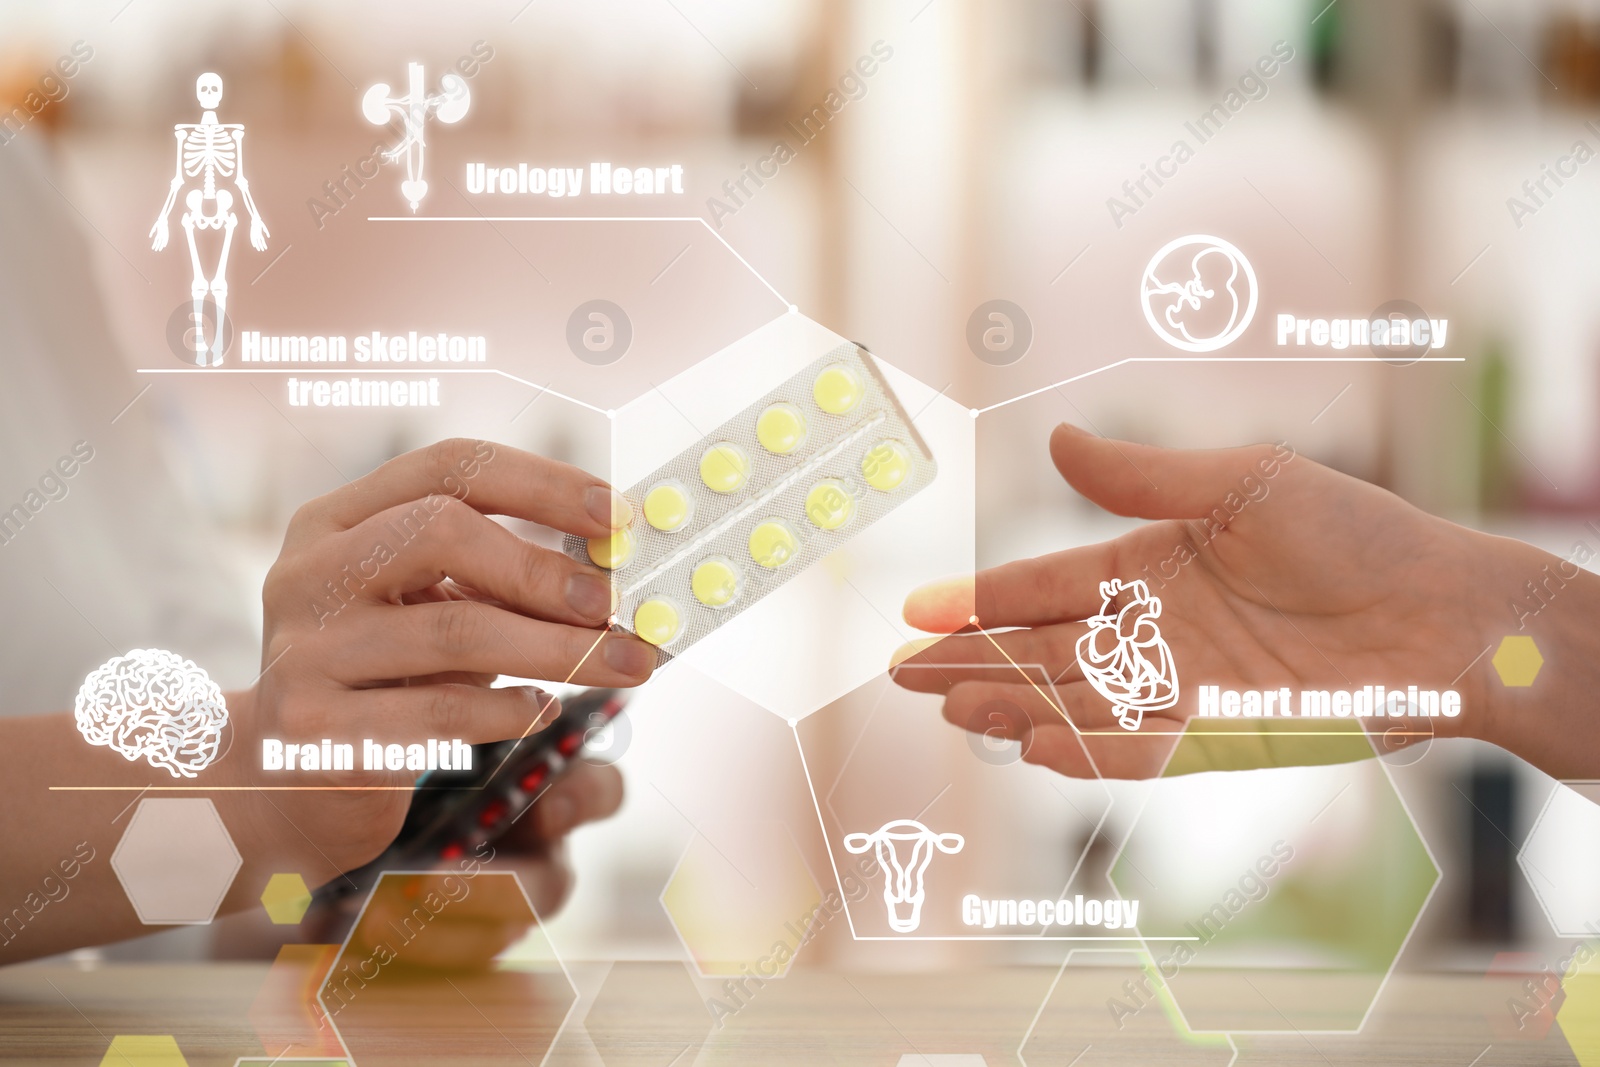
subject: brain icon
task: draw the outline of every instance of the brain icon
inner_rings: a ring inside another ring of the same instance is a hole
[[[131,762],[142,757],[153,766],[165,768],[174,777],[191,778],[215,760],[228,715],[222,692],[204,670],[191,661],[167,651],[138,649],[114,658],[90,673],[78,692],[74,711],[78,729],[89,743],[113,748]]]
[[[1250,324],[1256,310],[1258,293],[1254,269],[1240,250],[1222,238],[1194,235],[1173,240],[1156,253],[1148,265],[1141,282],[1141,299],[1147,322],[1164,340],[1180,350],[1197,353],[1216,351],[1238,338]]]

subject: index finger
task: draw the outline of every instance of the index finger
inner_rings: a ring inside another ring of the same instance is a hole
[[[457,496],[482,513],[517,517],[583,537],[600,537],[631,522],[631,507],[606,482],[580,468],[491,442],[451,438],[392,459],[366,475],[309,503],[304,510],[316,520],[339,529],[348,529],[389,508],[437,495]]]
[[[906,622],[924,632],[950,634],[975,624],[984,629],[1040,625],[1084,619],[1100,609],[1099,582],[1115,575],[1116,542],[1104,542],[1028,559],[1018,560],[968,576],[956,576],[925,585],[909,594],[903,612]]]

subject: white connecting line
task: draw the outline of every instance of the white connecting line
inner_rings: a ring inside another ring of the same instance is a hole
[[[1128,364],[1147,363],[1183,363],[1206,362],[1237,363],[1356,363],[1379,362],[1394,364],[1396,360],[1386,357],[1240,357],[1192,356],[1130,357],[1099,367],[1003,401],[980,408],[970,409],[974,418],[983,414],[1058,388]],[[1429,357],[1408,361],[1406,365],[1421,363],[1454,363],[1465,362],[1465,357]]]
[[[359,374],[484,374],[497,375],[610,418],[614,416],[614,411],[599,407],[499,369],[491,368],[350,368],[309,368],[297,366],[285,368],[137,368],[136,374],[199,374],[210,376],[229,374]]]
[[[650,217],[615,216],[434,216],[430,217],[386,216],[367,217],[369,222],[404,222],[408,223],[431,222],[652,222],[697,222],[715,238],[781,302],[790,310],[795,307],[724,238],[702,216],[672,216]]]
[[[702,216],[473,216],[369,216],[366,221],[381,223],[469,222],[474,223],[543,222],[693,222],[703,227],[789,311],[798,312],[798,308],[778,290]],[[1128,357],[988,406],[969,409],[973,418],[1050,391],[1129,364],[1150,363],[1345,363],[1396,362],[1388,357],[1266,357],[1185,356]],[[429,369],[426,373],[482,373],[495,374],[608,417],[614,417],[614,412],[497,369]],[[287,370],[245,370],[241,368],[196,368],[139,369],[138,373],[291,373]],[[1409,363],[1465,363],[1465,357],[1425,357]],[[425,373],[420,371],[386,370],[382,373]],[[319,373],[349,373],[349,368],[343,368]],[[320,372],[301,368],[291,372],[304,374]]]

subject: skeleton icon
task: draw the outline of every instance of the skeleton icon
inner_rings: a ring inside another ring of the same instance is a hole
[[[225,347],[225,318],[228,287],[226,279],[227,262],[238,217],[233,210],[234,194],[220,185],[231,181],[251,218],[250,243],[257,251],[264,251],[269,233],[251,196],[243,165],[244,125],[219,123],[215,109],[222,99],[223,83],[217,73],[202,73],[196,81],[196,98],[204,110],[198,123],[175,124],[176,166],[165,203],[150,233],[153,251],[163,251],[169,240],[169,217],[180,191],[191,182],[198,183],[186,193],[180,223],[185,232],[191,259],[195,362],[201,367],[221,364]],[[222,231],[215,271],[208,276],[201,259],[197,231]],[[204,323],[204,303],[209,294],[215,315],[212,340],[206,342]]]
[[[1114,579],[1099,584],[1103,600],[1101,612],[1087,620],[1089,629],[1076,644],[1077,662],[1096,691],[1112,703],[1120,725],[1129,732],[1139,730],[1145,711],[1158,711],[1175,706],[1179,697],[1178,679],[1172,655],[1155,621],[1162,614],[1162,600],[1150,594],[1144,580],[1127,583]],[[1117,601],[1126,593],[1131,597],[1118,608]]]
[[[449,71],[440,77],[440,94],[428,95],[424,89],[424,68],[422,63],[412,61],[408,66],[407,95],[395,98],[388,83],[372,85],[363,96],[361,107],[363,115],[372,125],[385,125],[392,121],[391,111],[403,122],[404,136],[396,146],[383,154],[386,162],[394,162],[405,156],[407,177],[401,183],[402,193],[414,213],[429,189],[423,175],[426,143],[423,129],[430,111],[443,123],[453,124],[465,117],[471,102],[470,90],[464,77]]]
[[[966,842],[961,835],[953,833],[937,833],[916,820],[894,820],[872,833],[852,833],[844,837],[844,847],[851,854],[860,854],[873,847],[879,865],[885,872],[884,896],[890,928],[899,933],[911,933],[919,927],[922,907],[925,897],[924,874],[936,850],[948,854],[959,853]],[[900,846],[910,843],[909,855],[901,857]]]

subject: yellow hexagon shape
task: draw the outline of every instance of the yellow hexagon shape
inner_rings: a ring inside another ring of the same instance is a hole
[[[101,1067],[187,1067],[187,1063],[174,1038],[167,1035],[119,1035],[114,1037],[101,1062]]]
[[[1565,995],[1555,1018],[1578,1063],[1583,1067],[1600,1067],[1600,954],[1594,941],[1579,946],[1562,979],[1562,990]]]
[[[301,875],[297,873],[278,873],[271,876],[260,898],[263,905],[272,923],[279,925],[299,924],[312,901],[311,893]]]
[[[1502,640],[1492,660],[1493,665],[1504,684],[1509,687],[1527,687],[1532,685],[1544,662],[1533,637],[1524,635],[1510,635]]]

